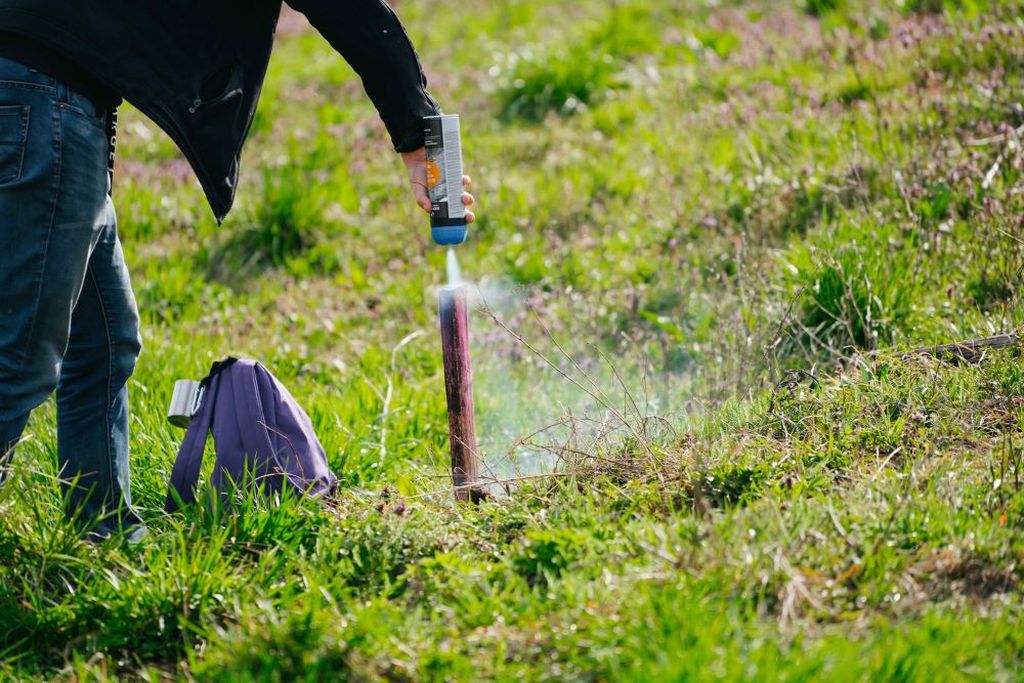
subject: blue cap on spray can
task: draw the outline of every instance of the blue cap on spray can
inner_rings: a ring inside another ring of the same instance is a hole
[[[461,244],[466,240],[468,233],[467,225],[464,223],[461,225],[431,226],[431,230],[433,238],[436,244],[449,246]]]
[[[459,117],[455,114],[424,117],[428,192],[432,205],[430,222],[433,240],[440,245],[456,245],[465,242],[468,233],[464,206],[461,201],[462,189],[461,181],[463,174],[462,165]]]

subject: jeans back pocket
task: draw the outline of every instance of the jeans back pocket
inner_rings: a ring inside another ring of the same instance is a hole
[[[28,130],[30,111],[30,105],[0,105],[0,186],[17,181],[21,176]]]

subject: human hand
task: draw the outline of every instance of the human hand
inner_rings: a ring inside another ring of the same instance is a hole
[[[427,171],[425,146],[411,152],[402,153],[402,158],[408,172],[410,184],[415,201],[425,212],[430,213],[432,207],[427,188]],[[463,191],[461,199],[466,208],[472,206],[475,201],[473,195]],[[463,189],[468,189],[471,185],[471,178],[465,174],[462,178]],[[467,223],[472,223],[475,219],[474,213],[467,209],[465,216]]]

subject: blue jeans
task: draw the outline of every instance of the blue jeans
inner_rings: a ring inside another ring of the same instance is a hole
[[[30,412],[57,390],[57,433],[60,474],[68,514],[101,536],[142,523],[130,507],[127,382],[141,348],[138,314],[118,236],[111,198],[105,120],[90,100],[49,77],[0,56],[0,465],[9,457],[25,429]]]

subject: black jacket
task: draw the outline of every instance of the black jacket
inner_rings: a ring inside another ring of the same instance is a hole
[[[118,93],[164,129],[184,153],[197,174],[216,217],[221,221],[231,208],[238,180],[240,152],[254,115],[271,50],[281,0],[0,0],[0,30],[26,36],[72,59],[97,80]],[[422,116],[438,113],[439,108],[426,90],[426,82],[415,51],[398,18],[384,0],[289,0],[290,5],[303,13],[360,75],[366,90],[385,123],[397,151],[410,151],[423,146]]]

